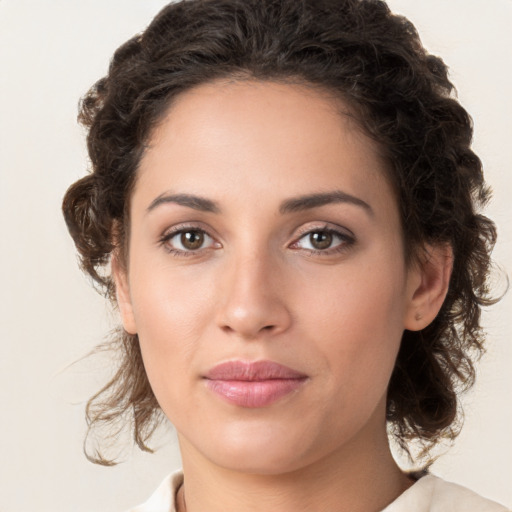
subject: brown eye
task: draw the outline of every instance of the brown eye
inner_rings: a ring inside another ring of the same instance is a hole
[[[181,233],[180,238],[181,245],[188,250],[196,250],[202,247],[205,239],[204,232],[195,230],[195,231],[189,230],[191,231],[186,231]]]
[[[314,253],[329,255],[334,252],[338,252],[347,249],[355,243],[354,237],[344,232],[328,228],[309,231],[302,236],[294,243],[292,247],[305,250]]]
[[[317,232],[313,232],[309,234],[310,243],[313,248],[319,250],[323,250],[328,249],[331,245],[333,241],[333,235],[331,232],[323,231],[319,231]]]
[[[175,255],[192,255],[206,249],[218,248],[218,243],[202,229],[184,228],[163,236],[161,242],[167,249],[167,250]]]

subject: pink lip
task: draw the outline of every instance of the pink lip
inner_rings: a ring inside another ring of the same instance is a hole
[[[307,376],[290,368],[271,361],[245,362],[241,361],[230,361],[218,365],[213,368],[204,376],[207,387],[226,401],[239,406],[249,408],[265,407],[296,390],[307,380]]]

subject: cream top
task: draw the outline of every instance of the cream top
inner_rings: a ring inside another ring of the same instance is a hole
[[[446,481],[431,474],[422,477],[394,501],[382,510],[382,512],[512,512],[503,506],[493,501],[487,499],[460,485]],[[183,474],[179,471],[168,476],[149,499],[150,500],[126,512],[176,512],[175,503],[175,496],[178,489],[183,484]]]

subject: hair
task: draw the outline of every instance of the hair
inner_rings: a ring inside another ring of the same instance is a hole
[[[494,302],[489,291],[490,253],[497,237],[494,224],[479,212],[490,196],[484,181],[481,162],[471,148],[472,120],[457,100],[444,61],[426,52],[413,25],[405,17],[394,15],[381,0],[183,0],[166,6],[142,33],[129,40],[115,52],[106,76],[97,81],[81,101],[79,120],[88,130],[87,144],[92,170],[68,189],[63,204],[65,220],[79,252],[82,268],[114,303],[114,282],[107,267],[114,250],[123,253],[129,226],[129,204],[140,160],[154,128],[180,93],[202,84],[224,79],[302,83],[331,93],[347,103],[363,131],[381,147],[398,200],[406,252],[411,259],[428,244],[447,244],[453,249],[453,271],[446,299],[434,322],[419,332],[405,331],[388,389],[387,418],[391,432],[405,450],[416,439],[424,448],[423,456],[441,439],[454,439],[460,430],[459,394],[474,384],[474,362],[483,351],[484,334],[480,325],[481,308]],[[139,447],[148,451],[148,440],[163,417],[145,374],[137,336],[119,329],[111,340],[120,358],[116,374],[87,404],[89,435],[99,427],[115,428],[115,435],[128,424]],[[112,464],[96,448],[86,453],[91,460],[105,464]]]

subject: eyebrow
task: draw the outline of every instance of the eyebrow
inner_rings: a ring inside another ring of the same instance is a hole
[[[337,190],[329,192],[309,194],[285,200],[280,206],[279,211],[282,214],[297,212],[315,208],[335,203],[348,203],[362,208],[369,214],[373,216],[374,212],[371,206],[366,202],[361,199],[342,191]],[[209,199],[191,194],[175,194],[163,193],[153,200],[148,207],[146,211],[148,213],[163,204],[173,203],[200,211],[214,213],[222,213],[218,203]]]
[[[220,213],[220,209],[217,203],[209,199],[190,194],[171,194],[163,193],[153,200],[146,211],[148,213],[160,205],[170,203],[172,203],[191,208],[199,211],[215,213]]]
[[[359,198],[339,190],[335,191],[320,193],[316,193],[289,199],[282,203],[279,210],[281,214],[296,212],[315,208],[334,203],[348,203],[362,208],[373,217],[374,212],[371,206],[366,202]]]

